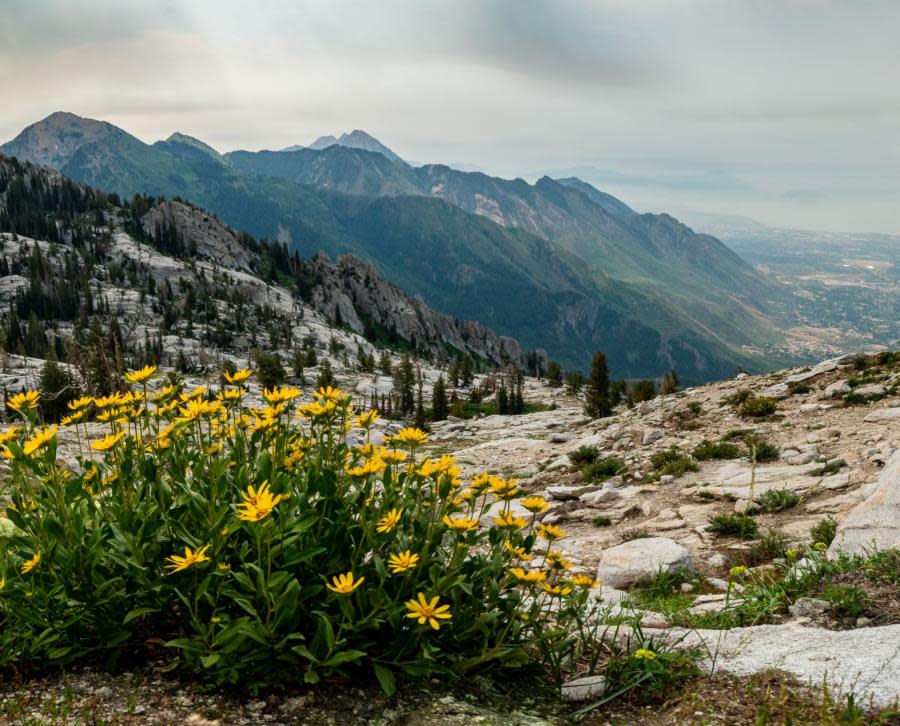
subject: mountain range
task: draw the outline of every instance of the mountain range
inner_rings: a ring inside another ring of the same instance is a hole
[[[0,147],[2,153],[49,166],[78,181],[129,197],[135,193],[182,198],[213,212],[230,225],[259,237],[281,241],[302,255],[351,253],[372,263],[381,275],[436,309],[458,318],[472,319],[520,341],[525,348],[543,347],[566,366],[584,368],[594,350],[605,349],[615,376],[654,377],[673,367],[687,383],[731,375],[739,365],[754,370],[776,361],[764,349],[780,343],[784,322],[777,312],[791,295],[787,288],[759,272],[714,237],[697,234],[668,215],[639,214],[620,201],[575,178],[555,180],[545,177],[533,184],[459,171],[443,165],[412,166],[379,148],[384,145],[359,131],[319,141],[311,148],[277,151],[219,153],[203,142],[179,133],[149,145],[111,124],[56,112]]]

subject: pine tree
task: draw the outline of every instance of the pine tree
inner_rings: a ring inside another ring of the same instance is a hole
[[[433,387],[432,396],[432,418],[436,421],[441,421],[447,418],[449,408],[446,390],[445,380],[442,373],[438,378]]]
[[[394,372],[393,376],[395,385],[399,395],[399,409],[401,413],[407,414],[413,412],[415,405],[415,396],[414,392],[415,380],[415,373],[412,362],[408,354],[404,354],[400,364]]]
[[[460,369],[459,373],[460,381],[463,386],[467,386],[471,385],[474,379],[473,364],[471,357],[467,354],[465,354],[460,365]]]
[[[505,385],[501,384],[498,388],[497,393],[497,410],[498,414],[503,415],[509,414],[508,405],[508,397]]]
[[[426,430],[423,393],[423,379],[420,368],[417,372],[417,388],[415,414],[414,425],[421,430]]]
[[[584,407],[585,413],[594,418],[601,418],[609,416],[611,412],[608,368],[605,354],[601,352],[596,352],[593,358],[590,376],[587,383],[586,396]]]
[[[550,361],[547,368],[546,377],[547,384],[551,387],[560,387],[562,384],[562,370],[560,364],[555,361]]]
[[[331,387],[335,386],[335,380],[332,368],[329,359],[324,359],[319,367],[319,372],[316,383],[316,389]]]
[[[379,357],[379,361],[378,366],[381,371],[386,375],[391,375],[392,367],[390,355],[387,350],[382,350]]]
[[[450,384],[455,388],[459,388],[459,375],[460,375],[458,358],[454,357],[450,362],[448,369],[448,376]]]
[[[659,391],[663,395],[669,395],[679,391],[680,381],[678,376],[674,370],[669,370],[662,378]]]

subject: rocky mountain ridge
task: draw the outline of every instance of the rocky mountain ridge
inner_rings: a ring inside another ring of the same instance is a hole
[[[778,359],[779,335],[767,310],[767,298],[780,293],[711,238],[704,240],[669,219],[629,214],[626,206],[547,179],[535,185],[432,167],[414,168],[376,153],[334,145],[321,151],[261,152],[239,164],[237,152],[223,156],[180,134],[149,146],[122,131],[79,146],[59,168],[74,178],[129,198],[136,192],[184,198],[216,213],[226,222],[257,237],[281,241],[308,257],[321,250],[334,257],[348,252],[373,264],[382,276],[432,307],[459,319],[473,319],[532,348],[543,347],[565,366],[584,368],[595,349],[605,348],[616,377],[657,377],[672,367],[687,381],[696,382],[732,374],[739,365],[751,371]],[[21,137],[5,147],[27,159],[32,151]],[[502,213],[499,224],[474,201],[476,195],[490,208],[496,201]],[[295,162],[310,178],[296,176]],[[242,167],[264,163],[258,170]]]

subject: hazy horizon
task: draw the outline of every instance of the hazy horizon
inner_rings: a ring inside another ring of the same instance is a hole
[[[0,124],[0,141],[11,139],[28,125],[58,110],[108,121],[151,143],[177,130],[201,139],[219,150],[277,148],[309,143],[318,136],[363,128],[412,163],[463,163],[503,177],[576,174],[640,210],[741,215],[775,227],[900,234],[897,216],[900,106],[891,70],[900,58],[892,30],[900,26],[900,3],[871,0],[851,4],[832,0],[686,0],[676,5],[662,0],[585,2],[335,3],[269,3],[264,10],[235,2],[81,2],[77,8],[62,0],[11,0],[0,33],[0,78],[11,102]]]

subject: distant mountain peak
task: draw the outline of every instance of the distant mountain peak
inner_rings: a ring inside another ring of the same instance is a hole
[[[204,142],[194,137],[178,132],[173,132],[166,140],[167,143],[180,143],[200,150],[218,159],[221,159],[221,154],[212,147]]]
[[[60,169],[81,146],[111,135],[127,133],[109,123],[79,116],[70,112],[58,111],[27,127],[12,140],[0,146],[0,152],[11,156]]]
[[[338,139],[331,135],[325,135],[319,137],[308,146],[307,148],[315,150],[321,150],[329,147],[330,146],[338,144]]]
[[[332,135],[320,136],[306,148],[314,150],[323,150],[332,146],[339,146],[379,153],[393,161],[402,161],[401,157],[374,137],[361,129],[355,129],[344,133],[338,138]],[[295,151],[304,147],[288,147],[285,151]]]

